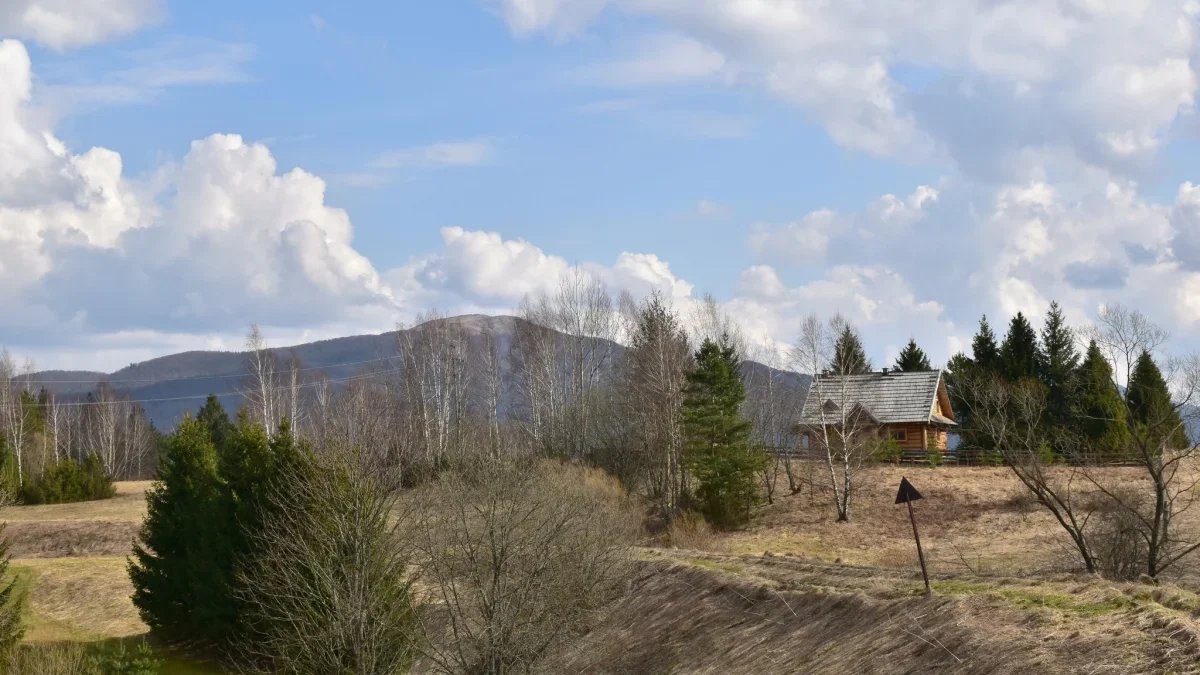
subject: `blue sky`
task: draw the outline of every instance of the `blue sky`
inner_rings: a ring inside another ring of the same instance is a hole
[[[156,0],[18,0],[0,14],[0,75],[0,161],[14,168],[0,199],[0,236],[9,243],[11,260],[0,259],[0,286],[7,289],[0,341],[47,366],[108,368],[187,347],[234,348],[247,322],[264,323],[275,343],[387,328],[432,305],[446,311],[510,312],[524,293],[550,289],[569,265],[583,265],[616,290],[664,290],[683,312],[710,291],[760,344],[787,343],[806,314],[842,312],[861,327],[874,360],[884,362],[912,335],[940,361],[967,342],[982,312],[1001,325],[1017,310],[1040,316],[1051,299],[1062,303],[1075,323],[1086,323],[1104,301],[1138,305],[1188,346],[1200,309],[1200,191],[1196,190],[1196,18],[1189,7],[1165,0],[1118,8],[1021,0],[922,3],[924,16],[902,2],[829,3],[776,0],[455,0],[422,3],[172,2]],[[119,155],[120,167],[78,161],[94,147]]]

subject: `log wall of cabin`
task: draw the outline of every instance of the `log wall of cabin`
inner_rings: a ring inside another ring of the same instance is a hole
[[[929,447],[930,441],[935,441],[938,449],[943,451],[947,449],[948,436],[946,430],[931,426],[915,423],[907,424],[885,425],[885,430],[888,434],[896,430],[905,430],[907,439],[898,442],[900,448],[908,450],[923,450]],[[799,434],[798,443],[798,450],[802,452],[817,447],[817,440],[810,436],[811,431]]]
[[[900,424],[888,425],[884,428],[890,435],[897,431],[902,430],[906,432],[906,439],[898,441],[899,446],[904,449],[927,449],[932,442],[936,442],[936,447],[941,450],[945,450],[947,446],[947,435],[945,431],[928,425],[915,423],[911,424]]]

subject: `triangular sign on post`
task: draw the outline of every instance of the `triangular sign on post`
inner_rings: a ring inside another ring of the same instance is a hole
[[[917,500],[922,499],[922,496],[910,482],[903,476],[895,502],[897,504],[906,503]]]

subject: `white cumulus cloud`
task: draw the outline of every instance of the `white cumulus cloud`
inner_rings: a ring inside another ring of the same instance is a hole
[[[160,19],[165,12],[162,0],[5,0],[0,6],[0,34],[29,39],[57,50],[90,45],[130,33]]]

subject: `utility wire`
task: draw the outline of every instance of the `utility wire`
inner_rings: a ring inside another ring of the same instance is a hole
[[[214,379],[223,379],[235,377],[243,377],[248,374],[244,371],[236,373],[188,376],[172,378],[168,377],[150,378],[131,378],[113,379],[99,378],[83,380],[26,379],[18,377],[12,378],[30,384],[97,384],[103,381],[112,384],[139,382],[171,382]],[[384,361],[398,358],[397,355],[373,359],[316,366],[297,369],[297,372],[305,372],[315,370],[321,370]]]
[[[67,402],[55,404],[66,407],[75,407],[109,405],[117,405],[131,403],[148,403],[206,399],[210,394],[219,398],[244,395],[243,391],[233,391],[220,393],[146,399],[127,399],[108,401],[89,401]],[[297,389],[309,387],[320,386],[326,383],[341,383],[376,377],[392,373],[399,372],[403,368],[397,367],[390,369],[340,378],[334,378],[298,384]],[[272,392],[292,390],[292,385],[271,388]]]

